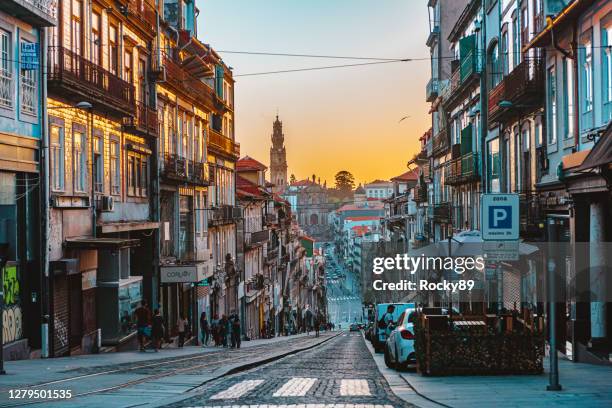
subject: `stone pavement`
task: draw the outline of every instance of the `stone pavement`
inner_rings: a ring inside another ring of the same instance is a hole
[[[548,359],[545,359],[545,375],[507,376],[464,376],[426,377],[411,371],[400,372],[386,368],[382,354],[374,354],[373,348],[369,347],[380,370],[389,383],[393,392],[405,401],[424,408],[436,407],[471,408],[475,406],[503,408],[518,407],[522,408],[553,407],[579,407],[592,408],[612,407],[612,368],[608,366],[599,366],[572,362],[564,359],[559,359],[560,382],[564,389],[559,392],[545,391],[548,380]]]
[[[209,347],[205,348],[195,346],[165,349],[159,352],[124,352],[38,360],[11,361],[6,364],[7,375],[0,376],[0,406],[19,406],[19,401],[9,399],[9,390],[20,389],[53,390],[69,390],[79,398],[52,402],[57,407],[125,407],[145,404],[175,396],[233,371],[259,364],[314,346],[339,333],[323,333],[321,337],[301,335],[243,342],[243,347],[239,350]],[[40,404],[47,406],[51,402],[39,400]]]
[[[303,408],[399,408],[411,406],[395,396],[386,381],[380,374],[376,365],[369,354],[360,333],[345,333],[315,348],[270,363],[249,371],[215,380],[189,393],[190,397],[181,396],[176,402],[163,406],[172,408],[187,407],[202,407],[283,408],[288,407]]]

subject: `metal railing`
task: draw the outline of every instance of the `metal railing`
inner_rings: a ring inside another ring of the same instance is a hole
[[[126,117],[123,121],[124,126],[130,127],[144,135],[157,136],[158,132],[158,120],[157,113],[154,109],[137,100],[136,104],[135,115],[132,117]]]
[[[479,180],[480,176],[479,172],[478,153],[474,152],[470,152],[447,162],[444,167],[445,184],[450,185],[454,185],[466,183],[473,181]]]
[[[443,153],[448,150],[449,146],[448,134],[446,129],[444,128],[433,137],[432,150],[432,155],[437,155]]]
[[[49,62],[48,79],[51,86],[62,86],[62,92],[77,92],[86,94],[96,101],[103,103],[113,110],[117,108],[134,113],[135,108],[134,89],[133,85],[125,81],[98,65],[88,60],[84,57],[64,47],[50,46],[49,51]]]
[[[165,156],[164,161],[163,174],[166,178],[191,184],[202,185],[208,185],[208,168],[206,163],[191,160],[180,156],[176,154],[170,154]]]
[[[13,104],[13,93],[14,95],[13,86],[12,73],[9,71],[0,68],[0,106],[7,108],[12,108]]]
[[[213,129],[210,129],[208,142],[208,146],[210,147],[219,149],[226,153],[239,156],[240,152],[240,145],[230,138],[225,136],[218,132]]]
[[[439,80],[436,78],[431,78],[427,84],[426,87],[426,101],[431,102],[437,98],[439,90]]]

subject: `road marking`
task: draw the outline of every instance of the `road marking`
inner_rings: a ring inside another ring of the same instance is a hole
[[[312,388],[317,379],[315,378],[303,378],[293,377],[285,383],[276,392],[272,395],[276,397],[301,396],[305,396],[308,391]]]
[[[312,407],[321,408],[341,408],[339,407],[348,408],[395,408],[391,405],[387,404],[360,404],[343,403],[339,404],[286,404],[278,405],[270,404],[242,405],[234,405],[212,406],[191,406],[186,408],[234,408],[238,407],[243,408],[308,408]]]
[[[367,380],[361,379],[342,379],[340,387],[340,395],[345,396],[367,396],[371,395],[368,384]]]
[[[259,385],[265,381],[263,380],[245,380],[233,385],[227,389],[216,394],[209,398],[215,400],[220,399],[232,399],[239,398],[255,388]]]

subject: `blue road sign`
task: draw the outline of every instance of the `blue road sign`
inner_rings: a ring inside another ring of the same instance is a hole
[[[519,196],[516,194],[483,194],[481,203],[482,219],[482,236],[483,240],[518,240],[519,236]]]

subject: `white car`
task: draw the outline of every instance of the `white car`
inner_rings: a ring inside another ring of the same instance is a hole
[[[398,320],[397,325],[391,332],[385,344],[384,355],[385,364],[390,368],[407,368],[416,365],[416,357],[414,345],[415,340],[415,336],[413,323],[408,321],[410,316],[414,309],[406,309],[402,314]]]

